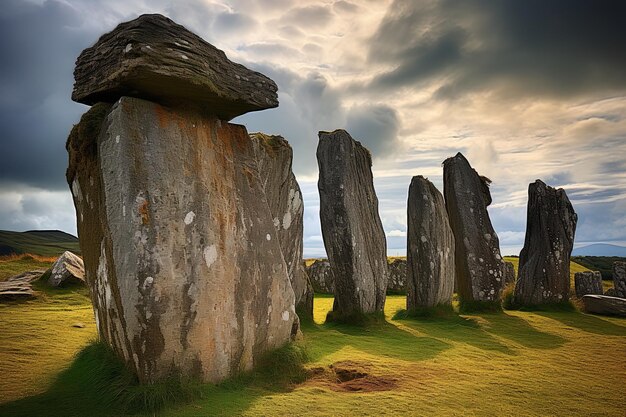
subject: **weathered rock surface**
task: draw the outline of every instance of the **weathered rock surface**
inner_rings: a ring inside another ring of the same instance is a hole
[[[317,157],[319,168],[320,217],[323,239],[335,280],[335,298],[333,313],[338,317],[356,314],[379,312],[383,310],[388,279],[386,245],[386,239],[378,211],[378,202],[373,185],[371,156],[368,150],[355,140],[344,130],[336,130],[332,132],[319,132],[319,142],[317,150]]]
[[[539,179],[530,184],[528,192],[529,196],[527,212],[527,226],[524,246],[520,254],[519,272],[515,290],[515,302],[519,305],[534,305],[548,303],[562,302],[569,299],[570,285],[570,258],[573,247],[577,218],[576,214],[564,190],[548,186]]]
[[[147,14],[129,22],[121,23],[112,31],[102,36],[95,45],[84,50],[78,58],[74,72],[75,82],[72,97],[74,101],[90,105],[100,102],[114,102],[123,96],[139,97],[163,103],[192,102],[224,120],[229,120],[244,113],[278,106],[277,87],[273,81],[263,75],[228,60],[224,52],[211,45],[182,26],[161,15]]]
[[[294,294],[260,178],[252,143],[244,126],[225,123],[191,108],[169,109],[145,100],[123,97],[114,106],[95,105],[74,128],[67,143],[70,161],[67,175],[77,212],[79,236],[99,334],[145,383],[160,380],[174,372],[215,382],[252,367],[259,356],[286,343],[299,330]]]
[[[313,288],[316,293],[334,294],[334,279],[332,270],[329,261],[324,259],[318,259],[313,262],[306,270]]]
[[[273,219],[273,223],[279,240],[296,300],[296,310],[312,318],[313,314],[313,289],[303,265],[303,221],[304,209],[300,187],[292,171],[292,148],[285,139],[279,136],[271,136],[260,133],[255,133],[250,135],[257,160],[260,177]]]
[[[503,282],[503,261],[500,253],[498,237],[492,225],[487,209],[492,200],[489,189],[490,180],[478,174],[470,165],[466,158],[459,152],[456,156],[446,159],[443,164],[444,168],[444,191],[446,207],[450,224],[455,238],[455,267],[458,293],[462,302],[478,301],[483,302],[493,302],[499,300]]]
[[[615,289],[614,288],[610,288],[606,290],[603,295],[608,296],[615,297],[616,295]]]
[[[626,298],[626,262],[620,261],[616,261],[613,265],[613,277],[615,293],[617,297]]]
[[[64,286],[70,284],[85,284],[85,273],[83,261],[79,256],[69,251],[65,251],[55,262],[49,271],[48,285],[55,287]]]
[[[614,297],[603,295],[583,295],[582,300],[584,305],[584,309],[586,312],[604,315],[612,315],[626,317],[626,298]]]
[[[594,295],[603,295],[603,290],[601,273],[597,271],[585,271],[583,272],[577,272],[574,277],[575,281],[575,288],[576,296],[580,298],[587,294]]]
[[[36,294],[32,288],[32,282],[40,278],[46,271],[44,270],[32,270],[10,277],[3,281],[0,281],[0,301],[25,300],[35,298]]]
[[[504,261],[503,278],[504,276],[503,282],[503,286],[506,286],[510,284],[514,284],[516,280],[516,276],[514,264],[512,262],[508,262]]]
[[[424,307],[432,307],[442,304],[450,304],[452,299],[455,275],[455,262],[454,258],[455,244],[454,236],[450,226],[443,196],[429,180],[421,176],[414,176],[411,182],[408,193],[407,256],[407,310],[413,310]]]
[[[406,293],[407,264],[407,261],[404,259],[396,259],[388,264],[389,277],[388,275],[387,293],[400,294]]]

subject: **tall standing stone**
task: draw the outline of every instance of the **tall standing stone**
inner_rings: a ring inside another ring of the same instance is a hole
[[[455,267],[458,293],[462,303],[483,302],[491,303],[499,300],[502,287],[503,273],[503,263],[499,247],[499,241],[490,219],[487,209],[492,200],[489,189],[490,180],[478,174],[470,165],[466,158],[459,152],[456,156],[446,159],[443,164],[444,168],[444,194],[450,225],[454,234],[455,242]]]
[[[519,271],[515,291],[515,303],[519,305],[532,305],[563,302],[569,299],[570,285],[570,258],[573,247],[577,218],[576,214],[564,190],[548,186],[539,179],[529,185],[528,194],[527,221],[525,243],[520,255]]]
[[[371,168],[372,163],[370,152],[344,130],[336,130],[332,132],[320,132],[317,153],[319,169],[320,216],[323,239],[335,280],[335,302],[332,313],[338,317],[342,317],[382,311],[385,303],[387,280],[387,267],[386,240],[378,210],[378,200],[375,193]]]
[[[585,271],[581,272],[576,272],[574,276],[576,297],[581,298],[585,295],[589,294],[594,295],[603,295],[603,290],[601,273],[597,271]]]
[[[67,145],[70,160],[67,175],[76,208],[79,237],[99,334],[138,376],[140,382],[151,383],[178,374],[215,382],[252,368],[261,355],[288,342],[299,331],[294,294],[259,174],[253,147],[245,127],[220,120],[251,109],[273,106],[269,101],[259,107],[258,96],[275,97],[275,85],[269,79],[255,87],[258,95],[249,97],[250,81],[262,76],[226,60],[225,55],[162,15],[147,15],[119,26],[78,57],[74,96],[114,102],[95,104],[72,130]],[[121,95],[128,94],[166,102],[167,107],[154,102]],[[236,65],[233,73],[222,73]],[[138,65],[149,59],[151,65]],[[176,98],[162,96],[177,93]]]
[[[616,261],[613,265],[613,278],[615,293],[616,297],[626,298],[626,262],[622,261]]]
[[[296,299],[296,308],[299,313],[312,317],[313,313],[313,289],[303,265],[303,223],[304,209],[301,191],[298,183],[292,171],[292,163],[293,151],[288,142],[280,136],[271,136],[260,133],[255,133],[250,135],[258,162],[259,172],[278,237]]]
[[[414,176],[411,182],[408,195],[407,268],[407,310],[412,310],[450,304],[452,299],[455,275],[455,267],[454,258],[455,242],[453,233],[449,223],[443,196],[429,180],[421,176]]]

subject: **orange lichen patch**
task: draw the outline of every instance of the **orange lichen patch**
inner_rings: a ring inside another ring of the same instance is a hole
[[[142,224],[145,225],[149,224],[150,221],[148,207],[148,202],[147,200],[143,200],[143,202],[139,205],[138,210],[142,220]]]
[[[155,105],[154,107],[159,123],[160,128],[166,128],[172,121],[172,113],[170,112],[165,108],[159,105]]]
[[[244,166],[243,169],[243,171],[248,181],[249,186],[250,185],[255,183],[255,173],[251,168]]]
[[[372,374],[368,365],[362,363],[350,361],[342,361],[331,364],[326,368],[320,367],[311,369],[310,372],[311,377],[307,383],[325,387],[333,391],[340,392],[365,392],[388,391],[397,388],[399,379],[391,376],[377,375]]]

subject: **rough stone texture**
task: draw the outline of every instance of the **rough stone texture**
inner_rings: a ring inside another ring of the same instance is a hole
[[[261,74],[230,61],[223,52],[181,26],[159,14],[148,14],[131,21],[120,24],[112,31],[102,36],[95,45],[84,50],[77,59],[74,75],[75,81],[72,100],[90,105],[100,102],[114,102],[122,96],[132,96],[167,103],[182,101],[196,103],[226,121],[244,113],[278,106],[277,87],[273,81]]]
[[[335,298],[333,312],[337,317],[383,311],[388,279],[386,245],[386,240],[378,210],[378,200],[375,193],[371,169],[371,153],[344,130],[336,130],[332,132],[319,132],[319,141],[317,151],[319,170],[320,216],[323,239],[335,280]]]
[[[597,271],[585,271],[583,272],[577,272],[574,277],[575,281],[575,288],[576,296],[580,298],[587,294],[596,295],[603,295],[603,290],[601,273]]]
[[[508,285],[510,284],[514,284],[516,280],[516,276],[514,264],[511,262],[506,262],[505,260],[504,264],[503,275],[503,287]]]
[[[50,269],[50,273],[47,283],[53,287],[57,287],[72,284],[85,284],[85,273],[83,261],[79,256],[69,251],[65,251],[55,262]]]
[[[396,259],[388,264],[389,277],[388,275],[387,293],[398,294],[406,294],[407,263],[406,259]]]
[[[613,277],[615,293],[617,297],[626,298],[626,262],[620,261],[616,261],[613,265]]]
[[[3,281],[0,281],[0,301],[26,300],[37,297],[32,288],[32,282],[40,278],[46,271],[44,270],[32,270],[10,277]]]
[[[503,282],[503,271],[504,267],[499,247],[498,237],[492,225],[487,209],[492,200],[489,189],[490,180],[479,175],[470,165],[466,158],[459,152],[456,156],[446,159],[443,164],[444,168],[444,191],[446,207],[450,224],[455,238],[455,267],[458,293],[462,302],[493,302],[499,300]]]
[[[279,136],[271,136],[260,133],[255,133],[250,135],[257,160],[260,177],[273,219],[273,223],[278,237],[296,299],[296,310],[312,318],[313,314],[313,289],[304,268],[302,255],[303,251],[303,221],[304,209],[301,191],[298,183],[292,171],[292,148],[285,139]]]
[[[573,247],[577,218],[576,214],[564,190],[548,186],[539,179],[530,184],[528,192],[527,223],[524,247],[520,253],[519,270],[514,299],[518,305],[535,305],[547,303],[563,302],[569,299],[570,287],[570,258]]]
[[[455,275],[455,263],[454,259],[455,243],[454,235],[450,226],[443,196],[429,180],[421,176],[414,176],[409,187],[407,210],[408,215],[407,234],[407,310],[413,310],[419,308],[450,304],[453,294]]]
[[[99,333],[139,376],[140,381],[149,383],[167,377],[171,372],[215,382],[252,367],[260,354],[284,344],[299,330],[294,295],[259,175],[252,144],[244,127],[226,123],[191,109],[171,110],[145,100],[123,97],[112,107],[105,105],[94,106],[72,130],[67,144],[70,160],[67,175],[77,212],[79,237]]]
[[[626,298],[614,297],[603,295],[583,295],[582,300],[584,305],[584,309],[586,312],[604,315],[612,315],[626,317]]]
[[[320,293],[333,294],[335,289],[334,284],[334,279],[329,260],[315,260],[306,270],[313,288],[316,293]]]
[[[309,266],[305,268],[315,293],[334,294],[334,280],[329,260],[323,259],[321,260],[316,260]],[[388,274],[387,294],[406,294],[406,284],[407,262],[405,259],[396,259],[388,264]]]
[[[616,296],[616,293],[614,288],[608,288],[604,293],[605,296],[609,296],[614,297]]]

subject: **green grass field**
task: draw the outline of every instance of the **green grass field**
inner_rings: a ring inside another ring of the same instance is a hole
[[[303,325],[304,345],[309,357],[306,367],[311,373],[306,380],[291,384],[277,383],[269,376],[237,378],[217,386],[206,385],[201,388],[202,396],[189,403],[166,408],[155,414],[161,416],[233,416],[356,415],[365,416],[398,415],[485,416],[624,416],[626,392],[626,319],[595,316],[574,312],[510,312],[415,320],[392,320],[393,313],[405,307],[404,296],[389,296],[386,305],[386,322],[360,327],[324,323],[325,314],[332,308],[333,297],[319,295],[315,300],[315,322]],[[114,404],[98,405],[86,386],[60,398],[52,391],[58,374],[72,363],[72,357],[96,337],[93,314],[84,289],[49,290],[40,285],[41,298],[24,303],[0,305],[0,416],[23,416],[122,415]],[[342,383],[333,369],[356,372],[359,377]],[[85,328],[72,328],[74,322],[84,322]]]

